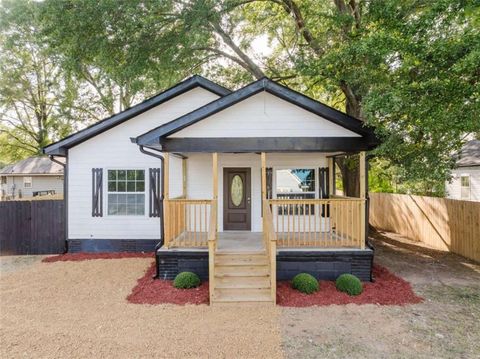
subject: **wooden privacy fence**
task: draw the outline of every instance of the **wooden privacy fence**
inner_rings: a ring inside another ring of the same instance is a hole
[[[0,202],[0,255],[39,254],[53,254],[64,253],[65,249],[65,221],[64,202],[61,200],[46,200],[42,201],[10,201]]]
[[[421,242],[436,249],[453,252],[480,262],[480,202],[463,201],[440,198],[394,194],[378,193],[370,193],[370,224],[379,229],[395,232],[405,236],[413,240]]]

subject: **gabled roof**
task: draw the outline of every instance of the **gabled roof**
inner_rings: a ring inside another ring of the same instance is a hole
[[[161,138],[165,138],[185,128],[263,91],[267,92],[311,112],[360,135],[375,143],[375,136],[372,130],[364,126],[362,121],[348,115],[306,96],[287,87],[281,85],[267,78],[263,78],[246,86],[223,97],[209,103],[191,112],[172,121],[162,125],[132,140],[139,145],[149,146],[158,144]]]
[[[7,166],[0,170],[0,175],[32,175],[36,174],[43,175],[62,175],[64,171],[63,166],[50,160],[48,157],[43,156],[41,157],[30,157],[13,164]]]
[[[219,96],[224,96],[232,92],[231,91],[199,75],[195,75],[164,91],[124,111],[98,122],[59,141],[49,145],[42,149],[45,154],[62,156],[66,156],[66,149],[70,148],[76,145],[118,125],[134,117],[194,88],[199,87],[203,88]]]
[[[458,155],[458,159],[456,162],[456,167],[461,167],[480,166],[480,140],[473,140],[466,143],[462,148]]]

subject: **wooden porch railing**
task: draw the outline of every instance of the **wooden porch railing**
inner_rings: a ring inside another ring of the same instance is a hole
[[[165,222],[164,226],[165,238],[164,246],[168,247],[207,247],[208,238],[211,222],[211,217],[213,200],[200,200],[177,198],[179,199],[170,199],[164,201],[165,210],[164,217]]]
[[[212,303],[213,299],[215,284],[215,253],[217,246],[217,204],[215,200],[212,200],[211,206],[210,219],[209,229],[208,236],[209,268],[209,291],[210,303]]]
[[[265,199],[263,202],[263,236],[264,244],[267,256],[269,262],[270,272],[271,296],[273,303],[276,304],[276,259],[277,235],[275,231],[273,220],[272,212],[270,206]]]
[[[329,247],[336,248],[341,247],[364,248],[364,228],[365,218],[362,218],[364,212],[361,208],[365,206],[365,200],[358,198],[335,198],[331,199],[272,199],[267,201],[271,210],[273,222],[279,247]]]

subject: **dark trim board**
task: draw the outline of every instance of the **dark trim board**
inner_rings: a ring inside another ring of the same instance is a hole
[[[189,91],[194,88],[199,87],[203,88],[219,96],[224,96],[232,92],[231,91],[201,76],[195,75],[172,87],[142,102],[117,114],[100,121],[88,127],[43,148],[43,153],[51,155],[66,156],[66,150],[122,123],[173,98]]]
[[[228,153],[274,152],[310,152],[365,151],[374,147],[374,144],[369,142],[364,137],[263,137],[251,138],[243,137],[241,138],[175,138],[161,139],[160,145],[150,145],[149,148],[160,150],[164,152],[204,152],[209,153],[213,152]]]
[[[159,241],[158,239],[137,239],[133,240],[129,239],[68,239],[67,242],[68,253],[75,253],[84,252],[89,253],[112,252],[155,252],[155,247]]]

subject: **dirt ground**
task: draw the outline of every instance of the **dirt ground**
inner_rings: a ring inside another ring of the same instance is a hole
[[[283,341],[282,347],[287,358],[471,358],[480,358],[480,266],[458,256],[422,247],[397,235],[386,233],[378,233],[373,236],[372,241],[376,249],[375,261],[411,283],[415,292],[426,300],[422,303],[403,307],[366,305],[356,305],[283,309],[280,320]]]
[[[107,357],[126,358],[139,357],[178,358],[408,358],[480,358],[480,267],[460,257],[424,248],[391,234],[376,234],[372,240],[376,248],[376,262],[411,282],[416,293],[425,298],[424,303],[402,307],[395,306],[355,305],[301,308],[237,307],[225,307],[157,305],[153,306],[128,303],[125,298],[152,261],[140,258],[97,260],[78,262],[40,263],[41,257],[0,257],[0,358],[35,357],[44,358]]]
[[[125,298],[151,263],[151,259],[111,259],[77,262],[35,263],[21,269],[2,274],[0,280],[0,358],[28,357],[33,358],[141,358],[147,357],[168,358],[249,358],[258,357],[271,358],[282,357],[278,322],[279,309],[270,307],[226,308],[212,308],[206,305],[190,306],[159,305],[155,306],[128,303]]]

